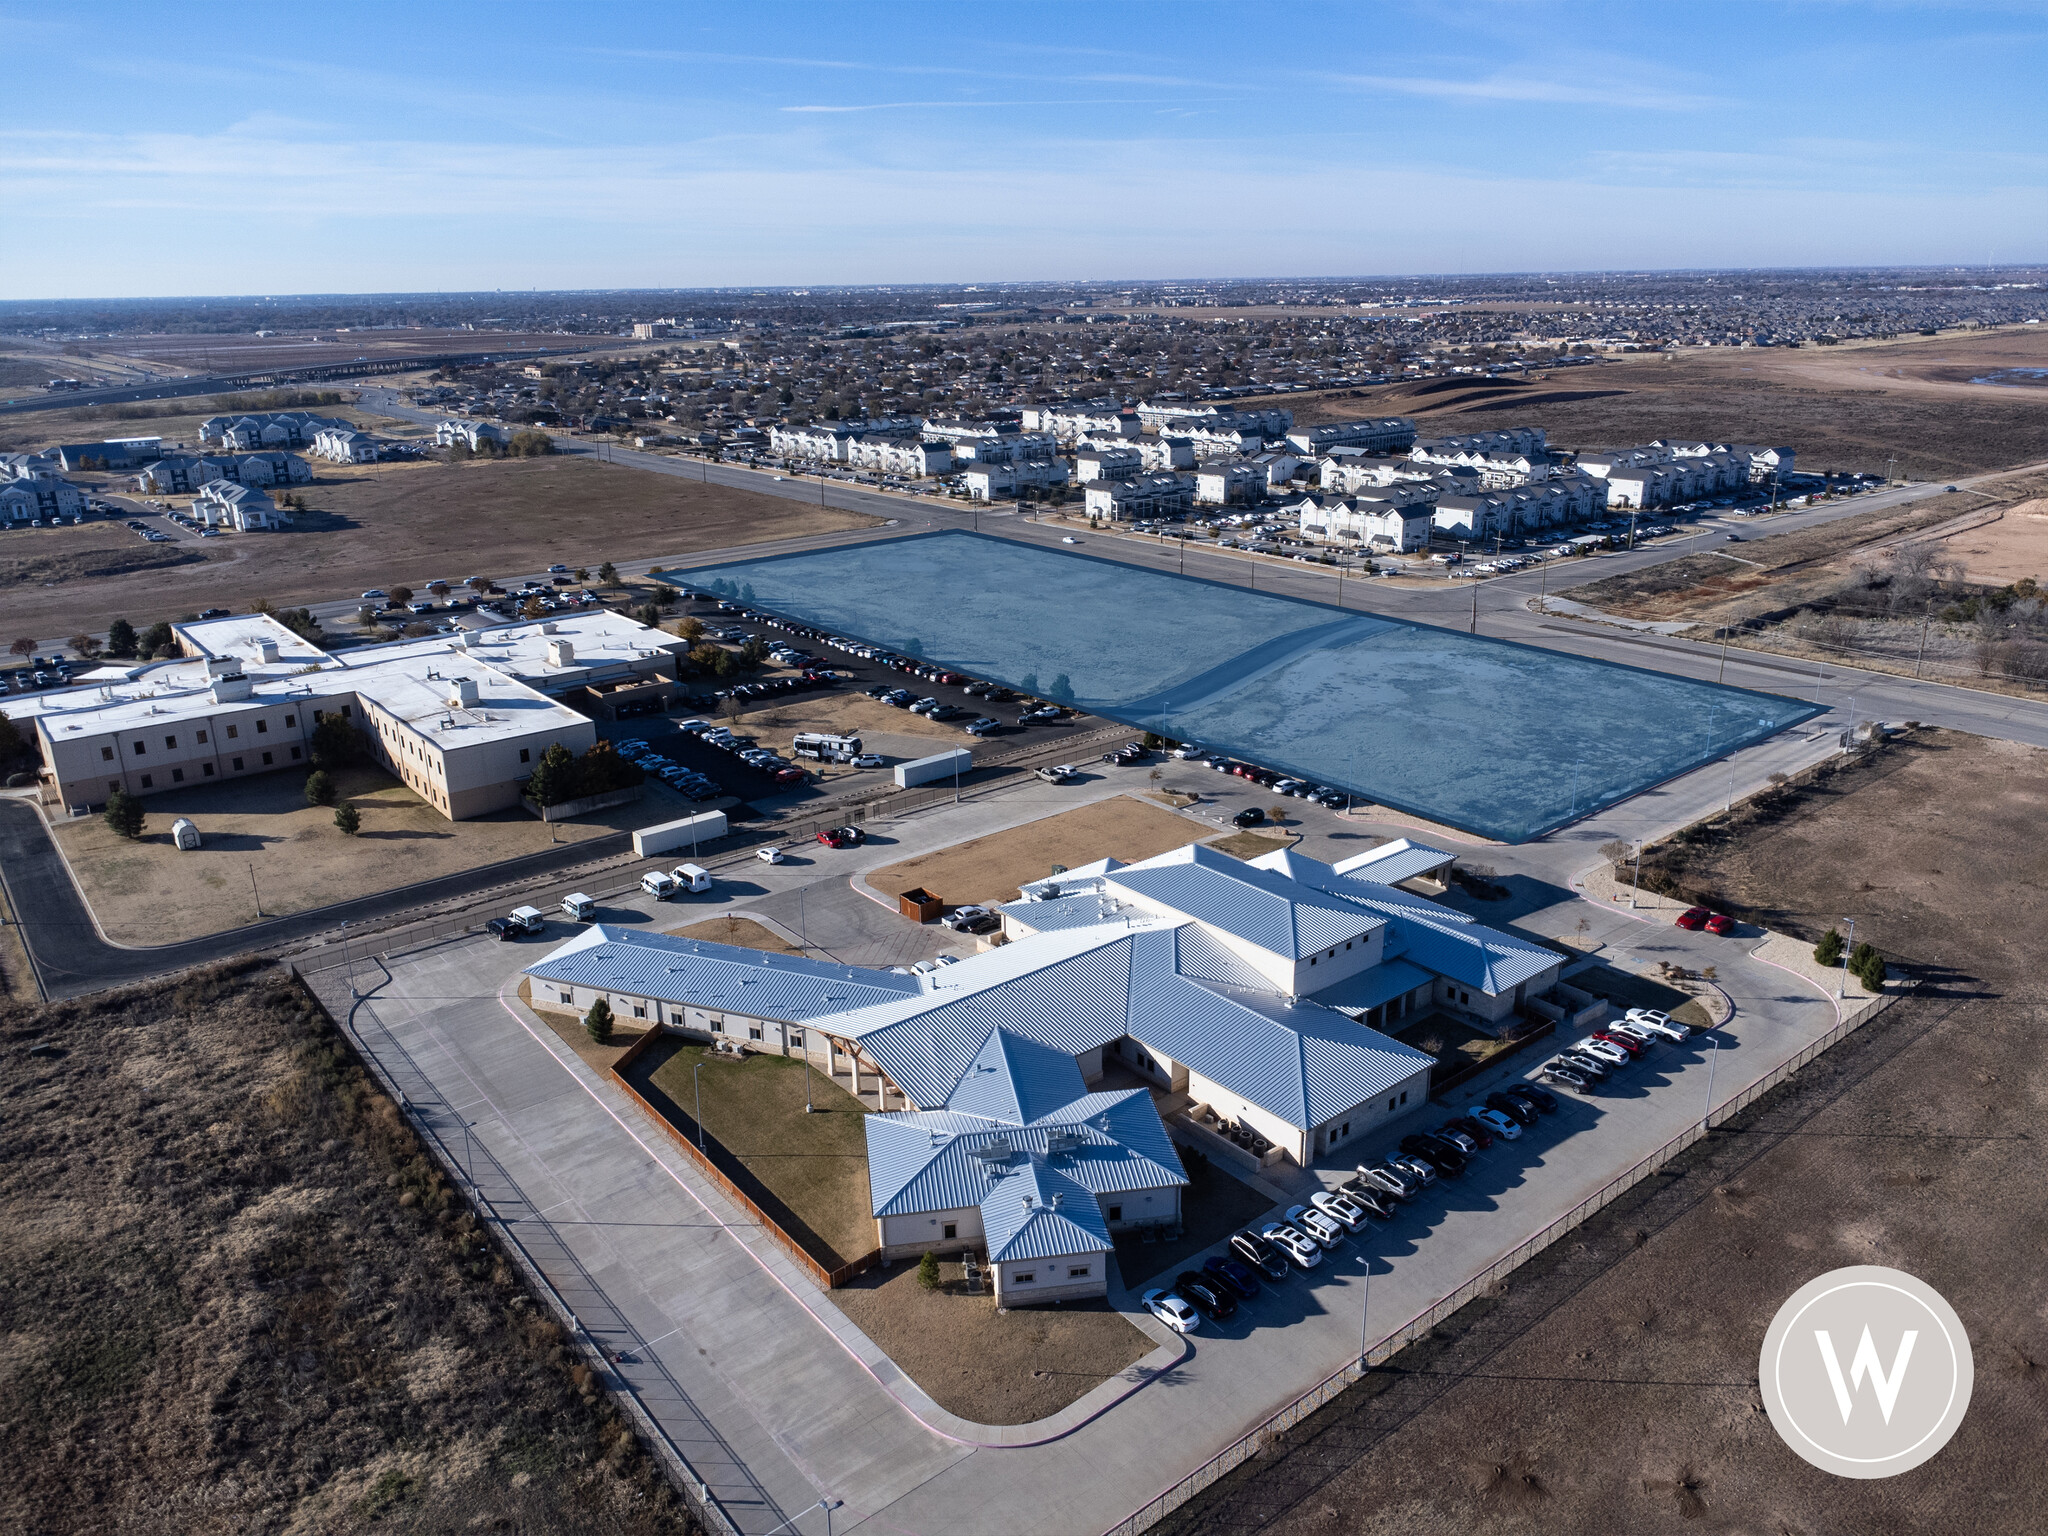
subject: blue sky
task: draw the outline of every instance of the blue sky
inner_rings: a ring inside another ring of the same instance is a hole
[[[2048,259],[2048,5],[1460,3],[1456,4],[1034,3],[471,5],[25,5],[0,2],[11,106],[0,129],[0,294],[8,297],[845,283],[2011,261]]]

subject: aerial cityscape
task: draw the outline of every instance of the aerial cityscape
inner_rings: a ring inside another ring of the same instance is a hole
[[[6,1529],[27,1532],[609,1532],[645,1536],[1369,1536],[1432,1532],[2025,1530],[2037,1524],[2045,1292],[2039,890],[2048,876],[2048,259],[2036,83],[2048,43],[2025,11],[1848,6],[1821,13],[1279,8],[1256,19],[1289,47],[1247,49],[1242,15],[1122,0],[1097,9],[627,7],[600,32],[524,7],[351,13],[349,60],[272,39],[264,12],[0,12],[31,77],[0,147],[18,237],[0,264],[0,964]]]

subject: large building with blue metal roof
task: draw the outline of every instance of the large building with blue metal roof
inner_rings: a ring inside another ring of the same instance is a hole
[[[1130,865],[1111,859],[1023,888],[1023,900],[1002,906],[1007,943],[920,976],[595,926],[528,969],[536,1005],[580,1008],[605,995],[618,1015],[806,1057],[830,1072],[872,1073],[881,1112],[866,1120],[871,1191],[879,1245],[892,1256],[983,1247],[1009,1304],[1102,1292],[1113,1234],[1124,1227],[1178,1224],[1183,1170],[1147,1090],[1091,1091],[1117,1066],[1305,1165],[1424,1106],[1434,1059],[1376,1028],[1431,1007],[1457,1010],[1483,1024],[1502,1021],[1557,982],[1559,953],[1392,886],[1286,850],[1244,862],[1197,844]],[[1400,868],[1429,864],[1430,850],[1403,851]]]

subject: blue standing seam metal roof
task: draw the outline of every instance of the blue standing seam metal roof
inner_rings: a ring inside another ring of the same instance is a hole
[[[1393,886],[1454,861],[1454,854],[1404,839],[1394,840],[1365,852],[1337,862],[1330,866],[1338,873]]]
[[[1113,1245],[1095,1195],[1047,1162],[1034,1155],[1001,1176],[980,1203],[988,1255],[991,1263],[1054,1258],[1112,1251]]]
[[[1025,1127],[951,1110],[874,1114],[866,1118],[872,1209],[876,1218],[980,1205],[991,1186],[991,1173],[1025,1156],[1050,1157],[1078,1184],[1100,1196],[1173,1187],[1186,1183],[1183,1168],[1145,1089],[1085,1095],[1045,1122]],[[1051,1152],[1056,1133],[1067,1150]],[[993,1149],[1001,1157],[995,1162],[981,1155]]]
[[[747,949],[595,924],[523,970],[526,975],[549,981],[798,1024],[920,993],[917,977]]]
[[[1348,1013],[1364,1012],[1433,982],[1436,978],[1429,972],[1405,960],[1396,959],[1376,966],[1314,993],[1313,1000],[1324,1006]]]
[[[1356,903],[1391,920],[1384,952],[1388,958],[1403,958],[1467,987],[1497,996],[1562,965],[1563,957],[1542,945],[1479,923],[1472,918],[1376,881],[1337,873],[1332,866],[1288,849],[1258,856],[1260,866]]]
[[[1125,891],[1233,934],[1268,951],[1296,960],[1357,938],[1380,925],[1377,917],[1346,901],[1335,901],[1284,877],[1198,844],[1191,845],[1126,867],[1106,876],[1109,889]]]
[[[990,1030],[989,1036],[946,1101],[949,1109],[1023,1124],[1033,1122],[1082,1096],[1087,1090],[1073,1055],[999,1026]]]

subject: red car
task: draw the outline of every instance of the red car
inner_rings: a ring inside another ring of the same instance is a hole
[[[836,849],[858,846],[864,842],[866,834],[858,828],[852,827],[837,827],[820,830],[816,835],[816,840],[828,847]]]
[[[782,785],[792,785],[804,783],[808,780],[808,775],[804,770],[794,767],[780,769],[774,776],[775,783]]]
[[[1615,1031],[1595,1031],[1592,1037],[1626,1051],[1632,1057],[1638,1057],[1646,1053],[1648,1048],[1644,1042]]]
[[[1681,914],[1675,920],[1675,925],[1687,930],[1698,931],[1706,927],[1710,915],[1707,909],[1700,907],[1691,907]]]
[[[1713,913],[1706,918],[1704,926],[1707,932],[1717,935],[1728,935],[1734,931],[1735,924],[1733,919],[1725,914]]]

